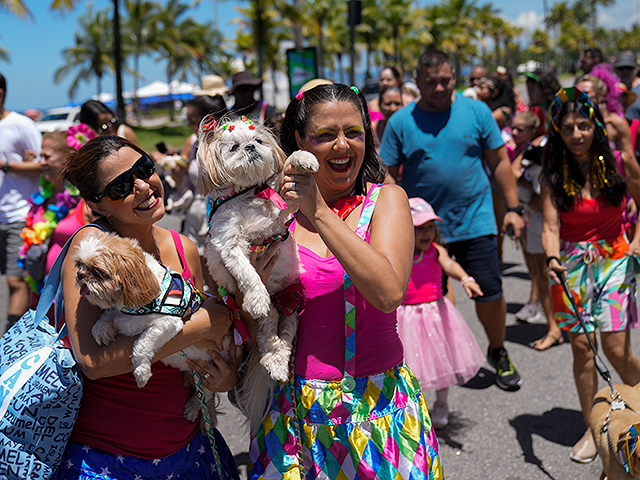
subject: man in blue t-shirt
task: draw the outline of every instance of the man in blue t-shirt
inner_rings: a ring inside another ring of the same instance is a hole
[[[504,229],[519,237],[524,224],[522,207],[518,205],[516,184],[498,127],[485,103],[454,94],[455,72],[447,55],[437,50],[431,50],[422,56],[418,63],[416,80],[421,96],[418,100],[395,113],[389,120],[382,140],[380,154],[389,167],[392,176],[397,177],[400,165],[404,165],[402,183],[409,197],[421,197],[428,201],[444,221],[441,227],[442,237],[451,252],[462,266],[481,286],[484,296],[476,298],[476,311],[489,339],[488,358],[497,371],[496,384],[504,390],[517,390],[522,381],[504,348],[506,304],[503,294],[497,252],[496,226],[489,180],[484,169],[486,164],[505,197],[507,210],[504,220]]]

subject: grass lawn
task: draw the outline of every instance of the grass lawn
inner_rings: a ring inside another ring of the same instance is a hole
[[[185,125],[179,126],[165,126],[154,128],[132,127],[136,134],[141,148],[148,152],[156,150],[156,144],[160,142],[164,142],[169,150],[179,152],[187,139],[193,132]]]

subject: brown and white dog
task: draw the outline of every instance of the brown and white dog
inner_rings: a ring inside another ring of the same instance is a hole
[[[612,402],[615,407],[609,387],[605,387],[595,395],[591,412],[590,423],[598,453],[602,461],[603,472],[600,478],[610,480],[630,480],[640,478],[640,446],[633,451],[629,465],[630,469],[628,473],[623,469],[618,453],[628,451],[628,445],[634,441],[639,442],[637,433],[628,433],[630,427],[640,423],[640,390],[638,386],[633,387],[625,384],[617,384],[613,386],[627,406],[622,409],[612,409]],[[609,414],[608,434],[614,453],[611,453],[606,431],[603,431],[603,426],[607,421]],[[636,438],[630,438],[633,434]]]
[[[123,313],[123,309],[136,310],[157,302],[159,296],[163,296],[162,289],[163,281],[166,287],[167,274],[172,280],[175,276],[180,284],[181,277],[160,264],[153,256],[144,251],[136,240],[100,231],[88,233],[81,241],[72,256],[77,268],[75,282],[84,298],[104,311],[92,328],[92,333],[97,343],[107,345],[115,339],[116,335],[137,336],[132,351],[133,374],[139,387],[143,388],[151,377],[151,361],[158,350],[181,330],[184,324],[183,319],[179,314],[153,313],[137,314]],[[186,356],[172,354],[161,361],[174,368],[184,371],[187,383],[193,382],[192,369],[186,362],[186,358],[210,361],[210,356],[205,348],[191,346],[182,350]],[[200,409],[198,397],[194,394],[185,406],[184,416],[193,422],[198,416]],[[215,426],[214,394],[205,388],[205,397],[212,420]],[[183,282],[183,298],[198,294],[187,282]],[[184,302],[185,307],[175,311],[184,311],[184,315],[190,314],[193,305],[190,297],[188,302]],[[172,281],[171,287],[177,283]]]

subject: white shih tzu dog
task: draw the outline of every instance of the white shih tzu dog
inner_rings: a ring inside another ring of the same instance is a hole
[[[80,294],[92,304],[105,310],[92,328],[92,333],[97,343],[106,345],[112,342],[118,333],[128,336],[138,336],[134,343],[132,352],[133,374],[139,387],[144,387],[151,376],[151,360],[160,347],[176,335],[183,327],[183,317],[199,307],[199,293],[193,288],[176,272],[172,272],[157,261],[154,257],[143,250],[136,239],[121,237],[115,234],[96,231],[85,236],[80,242],[72,257],[77,267],[75,283],[80,289]],[[176,353],[161,360],[164,364],[186,372],[187,381],[192,382],[192,368],[186,364],[186,358],[211,361],[205,348],[190,346],[183,350],[186,357]],[[185,405],[184,415],[188,419],[194,422],[200,409],[197,397],[195,394]],[[213,393],[205,389],[205,396],[213,421],[215,411],[212,407]]]
[[[293,340],[297,329],[297,311],[280,313],[272,302],[272,296],[299,281],[299,262],[297,248],[288,231],[288,225],[294,211],[278,194],[282,185],[285,167],[291,164],[298,170],[316,172],[320,165],[312,153],[301,151],[295,152],[287,158],[273,134],[262,125],[255,124],[244,118],[216,124],[208,123],[207,117],[201,124],[197,157],[199,165],[198,187],[201,193],[211,198],[212,206],[209,222],[209,236],[205,251],[208,267],[214,280],[233,294],[238,293],[235,286],[243,294],[242,309],[258,322],[257,342],[260,354],[259,362],[274,380],[283,381],[288,379]],[[266,286],[249,260],[251,253],[267,248],[275,240],[280,240],[279,255]],[[243,383],[253,392],[240,392],[240,397],[256,397],[256,384],[265,383],[251,375],[261,375],[250,360],[247,376]],[[253,426],[263,418],[249,416]],[[255,399],[259,403],[266,401],[264,397]],[[256,405],[258,412],[263,408]]]

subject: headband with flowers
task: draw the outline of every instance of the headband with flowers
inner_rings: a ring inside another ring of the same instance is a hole
[[[87,125],[83,123],[79,123],[68,128],[66,132],[67,132],[67,145],[77,151],[85,144],[90,140],[96,137],[95,132]]]

